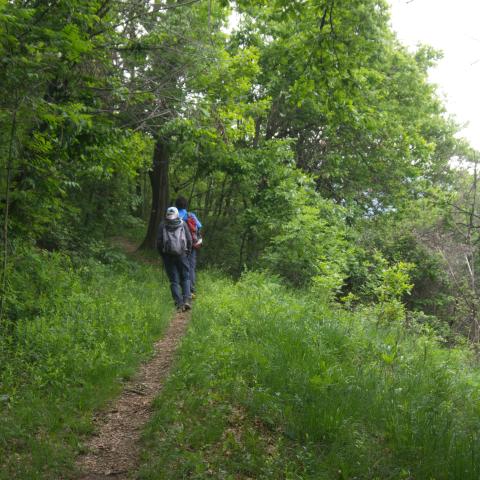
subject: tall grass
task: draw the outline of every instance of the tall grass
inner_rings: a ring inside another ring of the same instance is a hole
[[[157,412],[145,436],[145,460],[141,475],[143,479],[211,478],[400,479],[480,479],[480,379],[478,366],[467,348],[444,349],[434,336],[399,324],[381,325],[370,310],[354,313],[331,308],[311,297],[289,292],[261,275],[247,274],[237,285],[223,279],[203,281],[209,285],[195,305],[192,326],[182,346],[179,366],[157,404]]]
[[[153,339],[160,335],[171,313],[171,302],[165,285],[161,286],[158,270],[129,262],[120,254],[110,251],[110,266],[91,260],[77,260],[74,265],[67,256],[25,249],[17,260],[16,274],[10,280],[13,285],[9,308],[12,324],[4,325],[0,341],[0,479],[51,479],[66,478],[73,474],[73,459],[82,447],[82,436],[92,432],[92,411],[101,406],[121,388],[122,381],[131,375],[139,361],[151,352]]]

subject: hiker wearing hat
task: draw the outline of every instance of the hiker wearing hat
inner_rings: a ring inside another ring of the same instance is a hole
[[[191,309],[191,299],[189,265],[188,256],[192,248],[192,238],[186,223],[179,216],[178,208],[170,207],[167,210],[165,220],[160,224],[157,237],[157,248],[162,256],[166,272],[170,282],[171,293],[175,303],[176,308],[181,311]]]
[[[195,296],[197,251],[202,246],[202,239],[200,231],[202,224],[195,214],[192,212],[187,212],[188,202],[186,198],[180,195],[175,201],[175,206],[178,208],[179,216],[187,225],[192,237],[192,248],[190,254],[188,255],[188,259],[190,271],[190,285],[193,299]]]

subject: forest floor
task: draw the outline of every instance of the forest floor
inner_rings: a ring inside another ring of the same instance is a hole
[[[138,249],[137,243],[131,239],[125,237],[121,237],[117,236],[110,239],[111,244],[121,250],[131,258],[137,261],[151,265],[163,267],[162,261],[160,255],[155,251],[143,251]]]
[[[142,430],[150,417],[152,403],[162,389],[173,362],[176,350],[186,330],[190,316],[186,313],[176,313],[163,337],[155,343],[153,357],[146,363],[142,364],[139,370],[133,378],[127,382],[120,396],[116,399],[104,410],[98,413],[95,417],[96,433],[87,442],[85,446],[86,452],[77,459],[77,468],[81,472],[78,478],[82,480],[115,479],[128,479],[138,468],[140,448],[139,441]],[[159,260],[139,257],[135,252],[136,246],[127,239],[116,238],[113,242],[127,253],[149,263],[159,263]]]

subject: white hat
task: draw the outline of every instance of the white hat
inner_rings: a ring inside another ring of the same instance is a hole
[[[175,207],[168,207],[166,213],[166,219],[169,220],[174,220],[178,218],[179,217],[179,213],[177,208]]]

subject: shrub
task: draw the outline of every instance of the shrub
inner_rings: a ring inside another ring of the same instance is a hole
[[[298,209],[297,214],[290,220],[280,225],[279,231],[273,238],[264,255],[264,264],[270,271],[281,276],[294,286],[305,286],[313,283],[315,290],[323,296],[329,296],[338,292],[342,285],[345,274],[347,262],[351,251],[347,241],[346,230],[339,212],[330,202],[320,200],[317,206],[304,206]]]

